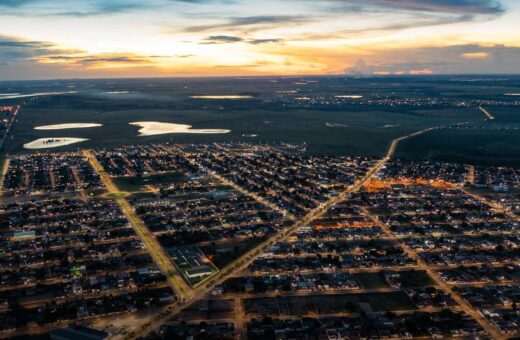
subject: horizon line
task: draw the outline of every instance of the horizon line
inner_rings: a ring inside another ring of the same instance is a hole
[[[394,77],[399,78],[421,78],[453,76],[470,77],[485,76],[489,77],[504,76],[520,76],[520,72],[518,73],[449,73],[427,74],[319,74],[297,75],[264,75],[238,76],[224,76],[218,75],[198,76],[165,76],[139,77],[87,77],[83,78],[79,77],[63,78],[22,79],[4,79],[0,80],[0,83],[11,82],[21,82],[54,81],[89,80],[123,80],[166,79],[250,79],[275,78],[301,78],[305,77],[322,78],[328,77],[333,78],[343,77],[348,78],[390,78]]]

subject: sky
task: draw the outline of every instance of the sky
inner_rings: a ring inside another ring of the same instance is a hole
[[[0,80],[27,79],[138,77],[234,76],[285,75],[340,75],[503,74],[520,73],[520,0],[145,0],[0,0]]]

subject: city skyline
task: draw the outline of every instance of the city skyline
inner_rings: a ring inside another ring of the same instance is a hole
[[[0,0],[0,80],[69,78],[207,76],[318,75],[354,75],[497,74],[520,73],[520,34],[511,29],[520,15],[520,6],[512,0],[464,0],[450,1],[414,0],[392,1],[383,0],[353,1],[328,0],[316,2],[303,0],[269,1],[254,4],[243,1],[205,0],[187,1],[157,0],[142,2],[130,0],[105,1],[15,0]]]

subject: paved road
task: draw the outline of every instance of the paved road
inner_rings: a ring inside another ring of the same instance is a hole
[[[3,185],[5,177],[7,174],[9,166],[10,160],[8,156],[6,154],[4,157],[4,161],[2,167],[1,173],[0,174],[0,197],[1,197],[3,192],[1,190],[3,190]]]
[[[111,193],[125,215],[150,254],[163,273],[168,279],[169,284],[176,294],[179,299],[185,299],[191,289],[184,280],[181,273],[177,269],[170,260],[169,256],[164,250],[157,240],[140,219],[135,212],[133,208],[127,200],[121,196],[121,193],[111,178],[105,171],[101,164],[100,164],[91,150],[85,150],[83,153],[94,169],[99,175],[109,193]]]
[[[20,106],[17,106],[17,108],[13,114],[13,115],[4,135],[1,141],[0,142],[0,151],[1,151],[5,143],[5,142],[9,136],[9,134],[13,127],[20,109]]]
[[[481,106],[479,106],[479,110],[487,117],[487,119],[491,120],[495,120],[495,116],[493,115],[487,110]]]
[[[469,165],[471,166],[468,166],[467,176],[467,180],[466,180],[470,185],[474,185],[476,181],[476,170],[474,165]]]
[[[310,291],[312,290],[282,291],[271,291],[260,293],[228,293],[218,296],[218,298],[238,298],[245,299],[268,298],[288,297],[309,296],[332,296],[346,294],[352,295],[359,294],[388,293],[401,292],[402,288],[383,287],[381,288],[366,289],[364,288],[340,289],[318,290]],[[411,286],[406,288],[412,288]]]

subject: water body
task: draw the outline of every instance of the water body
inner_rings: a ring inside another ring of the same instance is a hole
[[[78,92],[76,91],[68,91],[66,92],[43,92],[39,93],[23,94],[18,93],[6,94],[0,94],[0,100],[10,99],[23,98],[30,97],[47,96],[56,95],[69,94],[73,94]]]
[[[360,99],[365,97],[361,95],[360,95],[336,95],[335,98],[344,99]]]
[[[133,122],[128,124],[140,127],[139,132],[138,130],[140,136],[150,136],[168,134],[225,134],[231,132],[231,130],[223,129],[193,129],[191,125],[157,122],[153,121],[149,122],[143,121],[145,122]]]
[[[195,96],[190,96],[190,98],[195,99],[217,100],[233,100],[248,99],[252,99],[253,97],[254,96],[246,95],[193,95]]]
[[[120,91],[111,91],[105,92],[108,94],[126,94],[130,93],[130,91],[124,90]]]
[[[56,148],[56,147],[65,146],[86,141],[89,140],[84,138],[62,137],[49,137],[45,138],[41,138],[28,143],[24,144],[24,148],[33,150],[37,149]]]
[[[330,128],[344,127],[348,127],[348,125],[347,124],[335,123],[330,123],[329,122],[325,123],[326,126]]]
[[[37,130],[54,130],[73,129],[77,129],[88,128],[99,127],[103,126],[102,124],[92,123],[65,123],[63,124],[47,125],[35,127],[34,129]]]

